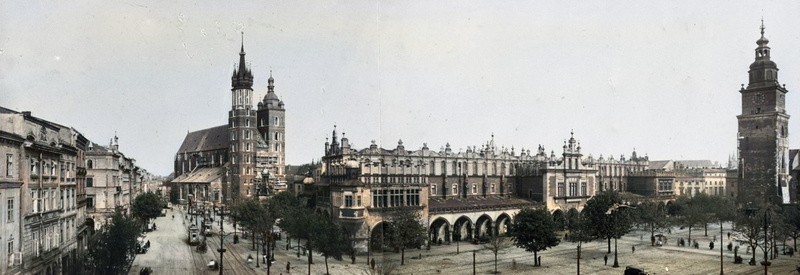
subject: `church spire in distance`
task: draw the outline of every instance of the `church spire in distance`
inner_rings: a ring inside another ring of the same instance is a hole
[[[240,53],[239,52],[240,58],[238,68],[234,70],[232,78],[232,85],[233,89],[252,89],[253,80],[253,76],[251,71],[246,65],[245,54],[243,42],[243,31],[242,34],[242,41]]]

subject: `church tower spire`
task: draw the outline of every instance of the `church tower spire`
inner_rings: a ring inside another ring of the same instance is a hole
[[[253,81],[253,76],[251,70],[247,67],[246,63],[244,47],[243,42],[243,31],[242,33],[242,40],[241,49],[239,54],[240,56],[239,61],[238,68],[234,69],[232,80],[232,85],[233,89],[252,89]]]

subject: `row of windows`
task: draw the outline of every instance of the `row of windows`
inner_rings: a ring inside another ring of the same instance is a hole
[[[578,190],[578,186],[579,186],[578,182],[569,182],[569,192],[567,195],[566,184],[563,182],[559,182],[557,188],[557,197],[572,196],[588,196],[588,186],[586,182],[580,182],[580,190]]]
[[[355,196],[356,200],[356,202],[354,206],[353,199],[353,195],[349,194],[346,194],[344,197],[344,207],[348,207],[347,208],[356,206],[357,207],[361,207],[362,205],[362,199],[360,195]]]
[[[388,190],[372,190],[372,203],[374,207],[381,208],[393,207],[410,206],[420,206],[420,189],[390,189]]]
[[[44,212],[59,208],[64,207],[63,203],[63,199],[70,199],[74,200],[75,194],[73,189],[65,190],[67,197],[62,199],[62,192],[57,188],[46,188],[40,189],[31,190],[30,194],[32,206],[32,213]],[[75,204],[70,203],[71,206]]]
[[[366,177],[361,177],[362,182],[367,183],[427,183],[427,177],[411,176],[370,176]]]
[[[274,123],[271,125],[275,126],[279,126],[280,124],[280,118],[278,117],[272,117],[272,120],[270,120]],[[266,121],[263,117],[260,122],[260,126],[267,126],[266,123]]]
[[[451,188],[451,195],[456,194],[460,194],[459,191],[458,184],[453,184]],[[437,185],[433,183],[430,187],[430,193],[433,195],[437,195],[439,194],[435,191],[437,190]],[[476,183],[472,183],[471,188],[472,194],[478,194],[478,184]],[[491,183],[488,191],[491,195],[492,194],[496,193],[496,185],[493,183]]]

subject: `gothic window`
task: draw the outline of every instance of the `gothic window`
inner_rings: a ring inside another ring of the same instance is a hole
[[[250,127],[250,120],[248,119],[246,119],[246,127]]]
[[[277,126],[279,125],[279,117],[274,117],[274,125]]]

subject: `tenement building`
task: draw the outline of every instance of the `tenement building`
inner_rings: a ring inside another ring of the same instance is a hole
[[[257,102],[257,110],[253,106],[253,87],[254,75],[246,62],[243,44],[240,51],[238,66],[234,69],[231,80],[231,109],[228,113],[228,124],[187,133],[186,137],[175,155],[174,170],[174,179],[170,182],[172,191],[182,202],[191,202],[224,203],[241,198],[249,197],[286,189],[285,172],[285,110],[283,101],[279,99],[274,90],[274,80],[270,74],[268,81],[268,90],[262,101]]]
[[[130,213],[132,202],[141,191],[142,172],[135,164],[135,159],[127,157],[119,150],[119,139],[115,136],[106,147],[91,141],[86,151],[86,178],[87,214],[94,223],[94,229],[100,229],[118,208],[126,213]]]
[[[683,195],[690,196],[694,196],[700,193],[715,196],[729,196],[727,178],[727,170],[708,160],[660,160],[656,161],[651,161],[647,170],[635,172],[628,176],[629,185],[626,190],[632,193],[645,196],[656,197],[671,197]]]
[[[87,139],[73,128],[32,116],[30,112],[19,112],[0,107],[0,155],[3,161],[0,169],[0,196],[3,200],[0,208],[2,212],[0,238],[0,274],[50,274],[74,272],[78,265],[76,259],[81,250],[86,246],[87,239],[84,225],[83,203],[79,201],[81,197],[84,171],[82,162]]]
[[[788,123],[789,117],[785,109],[785,96],[788,90],[778,82],[778,69],[775,62],[770,59],[770,48],[766,45],[770,42],[764,35],[764,27],[762,22],[761,31],[761,36],[756,42],[758,46],[755,50],[755,60],[749,67],[749,81],[746,88],[743,84],[740,90],[742,102],[742,114],[738,115],[739,157],[738,201],[742,204],[789,203],[789,170]]]
[[[552,151],[549,157],[541,145],[535,155],[524,149],[517,153],[514,148],[497,147],[493,137],[481,146],[470,146],[465,150],[454,151],[449,143],[436,152],[424,144],[417,150],[407,150],[401,139],[393,149],[380,148],[374,141],[368,148],[353,148],[343,132],[340,140],[334,128],[330,142],[326,141],[317,179],[307,181],[313,188],[317,210],[329,214],[359,240],[365,240],[368,236],[378,242],[382,229],[381,225],[398,208],[416,209],[429,228],[429,242],[448,242],[503,233],[514,215],[523,207],[540,206],[552,210],[575,208],[581,209],[587,200],[603,187],[598,181],[598,163],[584,158],[579,143],[572,136],[565,144],[562,155],[558,158]],[[647,158],[636,158],[639,164],[632,164],[628,160],[621,162],[601,162],[605,165],[641,170],[647,167]]]

